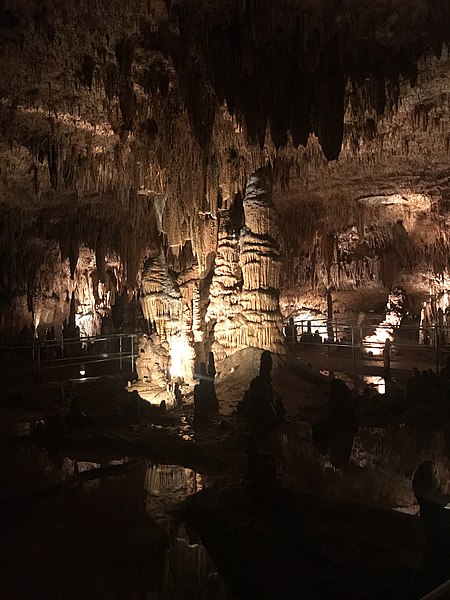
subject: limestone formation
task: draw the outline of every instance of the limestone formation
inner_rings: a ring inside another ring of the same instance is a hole
[[[193,308],[192,304],[193,299],[189,302],[183,299],[176,282],[169,272],[164,255],[160,255],[147,261],[142,278],[142,295],[141,300],[144,316],[150,326],[155,327],[157,333],[161,336],[161,340],[166,344],[170,359],[167,378],[180,378],[190,383],[192,382],[195,355],[193,348],[192,318]]]
[[[201,360],[212,346],[218,358],[247,345],[279,351],[281,324],[277,301],[280,288],[284,303],[295,303],[312,292],[318,305],[324,288],[357,291],[371,286],[383,293],[401,284],[419,300],[425,291],[440,294],[449,288],[449,199],[448,160],[450,133],[448,32],[450,28],[450,9],[447,0],[396,2],[300,2],[292,0],[258,2],[133,0],[125,6],[117,1],[73,2],[41,0],[38,10],[27,1],[6,2],[0,13],[0,323],[3,334],[11,337],[33,322],[43,335],[53,324],[58,335],[74,291],[80,330],[90,335],[98,332],[120,297],[129,300],[142,290],[145,320],[167,338],[172,354],[192,359],[194,345]],[[267,169],[272,185],[263,184],[261,169]]]
[[[223,213],[219,237],[217,254],[210,292],[210,303],[207,311],[206,320],[213,329],[214,340],[213,349],[220,357],[249,346],[277,351],[282,351],[282,320],[278,302],[280,279],[280,260],[275,212],[270,195],[269,182],[265,173],[261,171],[249,180],[243,202],[245,226],[239,231],[233,230],[229,212]]]
[[[167,344],[163,345],[159,334],[155,334],[149,337],[144,334],[139,343],[139,354],[136,360],[136,368],[138,379],[144,382],[151,382],[161,388],[165,388],[168,382],[169,376],[169,365],[170,359]]]
[[[239,340],[242,321],[240,317],[241,309],[240,299],[242,283],[242,275],[239,260],[239,232],[233,229],[228,211],[221,214],[217,251],[209,294],[209,302],[206,315],[206,323],[214,338],[212,346],[213,350],[220,360],[232,349],[241,349],[244,345]]]
[[[251,178],[247,186],[244,201],[245,225],[240,236],[240,259],[243,281],[241,300],[243,325],[240,330],[241,340],[244,345],[275,351],[282,351],[282,319],[278,304],[281,266],[277,236],[278,232],[275,213],[267,183],[262,172]]]
[[[281,396],[273,388],[271,375],[273,360],[270,351],[266,350],[261,354],[259,375],[253,379],[238,406],[238,413],[244,418],[249,429],[254,435],[261,435],[267,433],[284,421],[285,410]]]

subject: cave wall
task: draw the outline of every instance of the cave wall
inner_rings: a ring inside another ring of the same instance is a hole
[[[417,63],[417,78],[414,87],[406,78],[400,78],[395,108],[385,104],[382,114],[378,114],[371,103],[367,88],[374,87],[370,77],[362,87],[348,86],[346,93],[345,127],[342,148],[338,160],[326,163],[317,161],[314,153],[309,167],[300,169],[294,160],[284,171],[284,181],[280,181],[274,196],[279,217],[283,242],[283,304],[289,304],[316,289],[317,306],[327,310],[322,299],[324,289],[330,285],[349,299],[348,291],[355,291],[354,298],[367,291],[366,297],[375,304],[399,283],[417,300],[417,306],[430,295],[443,292],[449,288],[449,266],[448,213],[449,183],[447,167],[449,158],[449,101],[450,65],[448,48],[444,46],[438,56],[430,55],[419,59]]]
[[[54,292],[64,301],[74,290],[79,306],[85,305],[83,252],[90,254],[88,272],[117,294],[130,296],[139,290],[145,262],[163,251],[168,268],[174,272],[184,305],[195,304],[185,322],[199,344],[212,275],[210,321],[215,321],[217,340],[225,336],[215,307],[220,287],[234,289],[233,277],[243,277],[243,314],[249,323],[258,307],[275,316],[274,297],[262,291],[278,279],[279,252],[262,246],[257,258],[245,264],[246,249],[235,264],[235,244],[222,220],[259,168],[270,165],[281,229],[282,287],[359,286],[375,281],[387,289],[395,279],[418,269],[432,276],[446,278],[448,249],[445,231],[448,195],[447,169],[450,135],[447,38],[450,27],[450,7],[445,0],[415,0],[402,6],[392,0],[377,2],[241,1],[133,0],[125,6],[117,0],[86,2],[4,0],[0,8],[0,303],[2,324],[17,322],[26,305],[33,316]],[[425,195],[431,199],[425,235],[418,216],[413,227],[404,215],[390,221],[372,213],[364,226],[359,198],[379,194],[399,194],[408,199],[414,213],[414,198]],[[251,257],[252,236],[264,236],[257,223],[240,238]],[[196,266],[181,266],[188,245]],[[108,273],[114,273],[114,283],[105,282]],[[271,346],[271,333],[261,335]],[[219,263],[230,269],[220,274]]]

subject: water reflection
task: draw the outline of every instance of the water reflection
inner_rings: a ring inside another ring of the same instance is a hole
[[[321,370],[318,372],[331,379],[338,379],[343,381],[352,389],[359,393],[368,393],[372,390],[382,395],[386,393],[386,383],[384,378],[380,376],[369,375],[349,374],[343,372],[335,371]]]
[[[7,500],[17,497],[22,497],[47,490],[59,484],[75,479],[81,475],[85,475],[91,471],[113,466],[118,466],[131,461],[128,457],[110,460],[104,459],[100,462],[90,460],[80,459],[75,456],[53,455],[48,449],[38,446],[33,443],[12,444],[5,448],[0,457],[0,500]]]
[[[349,462],[353,446],[355,434],[358,430],[358,424],[355,420],[348,423],[342,421],[334,420],[330,417],[326,417],[316,422],[312,429],[312,440],[314,446],[322,456],[328,456],[332,464],[336,468],[341,468]]]
[[[190,495],[202,490],[207,484],[205,476],[189,468],[179,465],[151,464],[145,470],[144,486],[146,497],[145,503],[147,511],[158,526],[169,538],[169,546],[166,552],[161,586],[153,596],[154,600],[206,600],[226,600],[232,598],[219,574],[216,567],[196,534],[183,524],[177,524],[170,512],[170,507]]]
[[[181,425],[179,429],[179,436],[186,441],[193,441],[194,439],[194,431],[191,425],[188,421],[186,417],[187,416],[182,416],[181,419]]]
[[[193,542],[192,537],[196,537],[182,524],[177,527],[176,534],[166,555],[163,581],[157,600],[184,600],[188,598],[192,600],[231,600],[230,593],[218,573],[217,568],[202,544],[197,541]]]
[[[205,478],[200,474],[188,468],[182,466],[176,465],[152,464],[147,467],[145,472],[144,487],[146,491],[146,509],[150,513],[157,524],[169,535],[172,525],[172,519],[168,511],[169,507],[184,500],[188,496],[201,490],[206,486]]]
[[[202,490],[204,486],[202,480],[202,476],[191,469],[180,466],[157,464],[147,467],[145,478],[145,488],[151,496],[168,496],[178,495],[185,496]]]
[[[360,503],[374,505],[416,513],[418,509],[411,487],[411,479],[416,466],[422,461],[430,458],[434,459],[444,480],[450,478],[450,462],[446,454],[447,440],[442,432],[435,432],[432,436],[429,447],[425,448],[418,446],[416,432],[402,425],[396,425],[389,428],[382,428],[361,426],[355,434],[347,464],[336,464],[336,454],[330,450],[329,438],[325,437],[321,447],[317,439],[319,432],[313,432],[306,430],[284,436],[284,447],[283,470],[288,477],[296,480],[306,491],[339,501]],[[340,439],[340,435],[330,443],[342,444],[342,454],[338,455],[338,459],[343,459],[345,447],[350,448],[346,441]]]
[[[85,597],[91,600],[132,598],[136,600],[172,600],[188,598],[194,600],[225,600],[231,597],[212,560],[196,535],[174,520],[172,510],[175,504],[204,487],[207,483],[203,475],[181,465],[143,464],[120,466],[130,460],[81,459],[69,457],[49,457],[47,451],[29,445],[17,454],[14,470],[7,461],[0,463],[2,481],[10,491],[16,481],[15,493],[22,495],[69,480],[71,484],[64,492],[47,496],[45,503],[33,502],[26,503],[26,513],[0,515],[1,536],[0,550],[5,558],[3,564],[5,589],[20,590],[14,597],[18,600],[37,597],[49,600],[73,597]]]

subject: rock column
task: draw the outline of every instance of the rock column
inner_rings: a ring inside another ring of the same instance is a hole
[[[263,169],[251,177],[247,185],[244,200],[245,225],[242,230],[240,238],[240,263],[243,279],[242,293],[240,300],[244,324],[244,333],[247,345],[277,352],[283,351],[283,338],[282,333],[283,321],[279,306],[279,291],[281,266],[276,215],[271,196],[270,187]]]

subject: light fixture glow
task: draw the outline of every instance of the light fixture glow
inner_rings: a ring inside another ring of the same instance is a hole
[[[367,385],[374,386],[377,390],[379,394],[385,394],[385,390],[386,386],[384,377],[374,376],[364,376],[364,381]]]
[[[168,338],[169,347],[170,361],[169,373],[172,378],[190,379],[192,375],[191,370],[193,351],[188,341],[184,335],[182,334]]]

